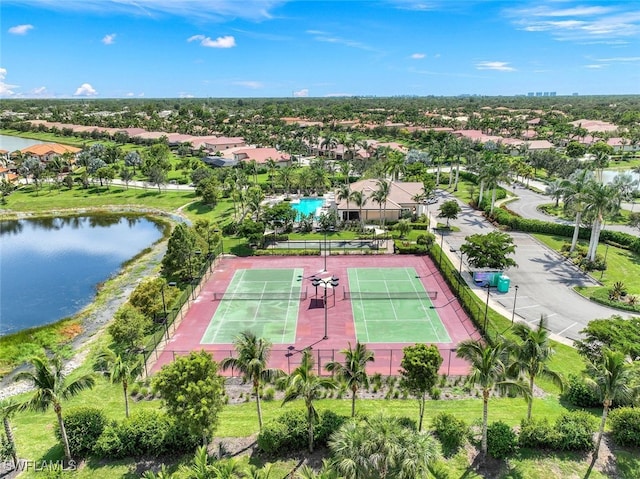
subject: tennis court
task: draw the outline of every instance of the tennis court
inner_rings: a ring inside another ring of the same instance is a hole
[[[350,292],[345,291],[345,300],[350,298],[357,340],[364,343],[450,343],[451,339],[431,300],[437,298],[437,293],[426,291],[416,270],[410,266],[403,268],[347,268]]]
[[[232,343],[235,337],[244,330],[249,330],[275,344],[295,342],[295,335],[300,301],[306,298],[306,292],[301,291],[301,277],[304,270],[297,268],[293,269],[237,269],[225,292],[213,293],[213,300],[220,302],[201,340],[201,344],[221,344]]]

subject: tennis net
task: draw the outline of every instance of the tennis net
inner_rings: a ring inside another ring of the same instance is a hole
[[[242,292],[213,292],[214,301],[227,300],[277,300],[300,301],[307,299],[307,291],[301,291],[299,292],[259,292],[255,293],[249,292],[244,293]]]
[[[437,299],[438,293],[437,291],[432,291],[420,292],[416,291],[402,292],[373,292],[351,291],[344,290],[344,299],[357,300],[386,300],[397,299],[420,300],[428,299],[431,300]]]

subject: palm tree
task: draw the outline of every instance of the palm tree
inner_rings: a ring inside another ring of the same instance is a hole
[[[521,375],[528,379],[529,390],[533,391],[535,379],[541,376],[550,379],[563,391],[564,381],[562,375],[550,369],[548,363],[555,352],[551,347],[546,317],[542,315],[536,329],[532,329],[528,324],[522,323],[515,324],[512,329],[515,336],[521,341],[512,345],[512,352],[514,359],[509,368],[510,372],[515,376]],[[529,397],[528,402],[527,419],[531,419],[533,397]]]
[[[7,398],[0,401],[0,416],[2,419],[5,433],[15,469],[18,469],[19,463],[15,441],[11,425],[10,420],[14,413],[20,408],[20,404],[13,398]]]
[[[226,370],[230,368],[237,370],[243,375],[245,381],[251,381],[253,388],[253,392],[255,396],[260,431],[262,429],[263,423],[260,399],[262,386],[265,382],[271,382],[284,375],[284,371],[277,369],[267,367],[272,345],[269,341],[263,338],[258,338],[252,331],[243,331],[234,339],[234,346],[238,354],[238,358],[229,357],[222,360],[221,365],[222,369]]]
[[[555,200],[555,207],[557,208],[559,205],[559,200],[563,197],[564,191],[564,181],[560,179],[556,179],[547,185],[545,193]]]
[[[409,479],[430,477],[431,467],[438,456],[438,447],[437,442],[432,435],[421,433],[402,424],[398,418],[378,414],[361,420],[352,419],[332,435],[329,445],[332,454],[334,466],[342,478],[351,479],[388,478]]]
[[[308,442],[309,452],[313,452],[313,433],[314,425],[318,418],[318,414],[313,403],[315,399],[320,399],[324,390],[337,388],[336,382],[330,378],[322,378],[313,373],[314,361],[311,351],[309,349],[305,349],[302,354],[301,364],[292,373],[286,380],[287,387],[283,401],[283,405],[296,399],[300,398],[304,399],[307,411],[308,431]]]
[[[565,209],[569,209],[575,212],[575,223],[570,252],[574,251],[577,244],[582,217],[585,207],[586,192],[589,184],[594,182],[593,172],[585,169],[577,170],[563,183],[564,194],[563,192],[563,200]]]
[[[597,182],[591,182],[586,189],[585,204],[585,212],[593,212],[593,220],[587,257],[591,261],[595,261],[600,234],[605,216],[612,213],[616,212],[618,208],[618,191],[614,189],[611,185],[607,185]]]
[[[325,366],[328,371],[337,374],[338,378],[345,382],[348,388],[350,388],[352,393],[352,399],[351,416],[355,417],[355,407],[358,389],[362,387],[367,388],[369,384],[369,379],[366,370],[367,362],[374,362],[374,353],[358,341],[353,349],[350,342],[348,349],[340,350],[345,357],[344,364],[337,361],[331,361]]]
[[[356,191],[351,192],[350,198],[358,208],[359,212],[359,217],[361,224],[361,228],[364,228],[364,219],[362,215],[362,208],[367,204],[367,198],[362,191]]]
[[[522,383],[507,378],[507,369],[509,356],[507,346],[504,341],[498,342],[494,345],[471,339],[459,343],[456,355],[468,361],[472,368],[467,380],[470,385],[478,385],[482,388],[483,406],[483,415],[481,449],[482,454],[486,456],[487,450],[488,402],[492,391],[496,389],[501,391],[510,390],[521,393],[528,399],[530,392],[528,387]]]
[[[143,365],[138,357],[133,357],[116,353],[116,352],[106,346],[96,359],[95,369],[100,372],[109,379],[112,384],[120,383],[123,389],[125,404],[125,416],[129,418],[128,385],[141,373]]]
[[[346,220],[348,222],[350,214],[349,207],[349,202],[351,197],[351,193],[349,183],[345,184],[341,184],[338,188],[337,194],[336,196],[338,200],[346,200]],[[341,219],[345,220],[344,218]]]
[[[39,357],[32,358],[30,362],[33,370],[20,372],[15,379],[31,381],[34,385],[35,389],[34,395],[22,405],[20,409],[29,409],[45,413],[52,406],[58,420],[64,448],[65,457],[68,462],[72,459],[62,413],[62,401],[74,397],[84,390],[92,388],[95,384],[95,377],[91,374],[82,375],[69,383],[62,370],[62,360],[60,356],[56,355],[50,360]]]
[[[384,180],[377,180],[376,184],[377,188],[371,195],[373,201],[378,203],[380,207],[380,217],[382,228],[384,228],[386,216],[386,205],[390,192],[390,183]],[[384,213],[381,211],[384,206]]]
[[[598,360],[590,361],[587,367],[587,382],[594,390],[603,402],[603,411],[595,447],[594,457],[598,456],[600,446],[609,411],[614,401],[628,400],[633,396],[637,386],[634,388],[631,384],[633,378],[632,373],[631,364],[627,362],[623,353],[603,348],[602,355]]]

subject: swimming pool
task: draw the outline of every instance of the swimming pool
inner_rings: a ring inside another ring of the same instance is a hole
[[[315,214],[316,210],[324,205],[324,198],[302,198],[298,201],[292,201],[291,204],[292,208],[298,212],[296,219],[296,221],[299,221],[302,215],[308,215],[311,213]]]

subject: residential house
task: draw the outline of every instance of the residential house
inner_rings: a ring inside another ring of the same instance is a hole
[[[41,162],[46,163],[56,157],[61,157],[66,154],[72,154],[71,163],[75,162],[76,156],[82,149],[71,146],[54,143],[44,143],[42,144],[37,144],[20,150],[23,155],[29,157],[37,157]]]
[[[234,150],[232,154],[234,159],[240,162],[248,162],[255,161],[257,164],[262,165],[266,164],[269,159],[274,160],[277,166],[280,167],[291,165],[291,155],[279,151],[275,148],[271,147],[264,147],[262,148],[243,148]]]
[[[379,221],[383,218],[388,221],[397,221],[406,213],[418,213],[420,204],[413,198],[424,193],[422,182],[403,182],[391,181],[389,187],[389,193],[386,203],[381,205],[373,201],[372,196],[374,192],[378,189],[378,184],[377,180],[367,179],[350,184],[351,191],[361,191],[367,199],[366,204],[361,208],[362,212],[362,220],[366,221]],[[360,209],[355,205],[353,201],[349,201],[348,209],[346,199],[337,200],[336,206],[339,217],[343,220],[360,220]]]

